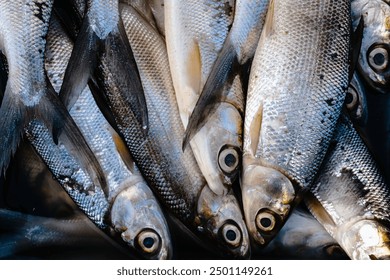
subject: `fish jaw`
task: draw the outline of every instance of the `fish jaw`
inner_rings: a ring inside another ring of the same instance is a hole
[[[265,246],[274,238],[286,221],[292,207],[296,194],[293,186],[289,179],[277,170],[271,168],[250,164],[244,170],[242,176],[242,195],[245,218],[249,233],[256,243],[261,246]]]
[[[150,259],[168,259],[172,257],[172,245],[170,241],[170,235],[167,224],[158,203],[150,190],[144,182],[138,182],[134,184],[130,183],[116,196],[111,209],[111,219],[113,227],[116,231],[121,233],[122,238],[129,246],[134,248],[144,256]],[[122,183],[127,185],[127,182]]]
[[[250,244],[249,237],[245,223],[241,213],[242,213],[237,200],[231,191],[227,194],[223,196],[219,196],[212,192],[208,186],[204,186],[198,200],[197,211],[198,215],[196,219],[196,223],[199,231],[201,231],[212,240],[216,241],[219,248],[223,250],[223,254],[227,254],[236,258],[249,258],[250,254]]]
[[[339,236],[337,239],[341,241],[341,245],[351,259],[359,260],[382,259],[390,259],[390,230],[377,221],[370,219],[363,219],[350,223],[349,223],[335,234]]]

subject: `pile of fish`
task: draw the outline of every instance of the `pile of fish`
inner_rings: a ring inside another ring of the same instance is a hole
[[[148,259],[211,258],[390,259],[390,120],[388,116],[390,84],[390,2],[385,0],[128,0],[17,0],[0,2],[0,258],[54,257],[41,255],[42,249],[54,251],[60,259],[71,252],[70,258],[80,258],[87,247],[98,258],[144,258]]]

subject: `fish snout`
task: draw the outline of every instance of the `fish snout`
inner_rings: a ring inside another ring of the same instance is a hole
[[[242,182],[242,195],[245,218],[250,235],[258,245],[264,246],[268,244],[279,231],[284,224],[289,214],[296,195],[294,187],[288,178],[278,171],[273,169],[257,165],[250,165],[244,170]]]
[[[242,213],[237,200],[231,189],[227,195],[217,195],[206,186],[203,189],[199,197],[198,204],[198,215],[201,226],[206,235],[208,235],[212,240],[217,242],[218,247],[223,250],[223,253],[236,258],[248,258],[250,254],[250,248],[249,237]]]

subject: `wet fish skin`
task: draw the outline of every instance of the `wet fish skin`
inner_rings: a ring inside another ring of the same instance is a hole
[[[390,230],[389,226],[390,216],[390,190],[371,155],[350,121],[346,116],[342,115],[337,126],[333,142],[325,159],[318,176],[310,192],[304,200],[312,213],[352,259],[388,259],[390,255]]]
[[[90,91],[87,87],[81,94],[70,111],[71,114],[97,158],[105,173],[108,185],[108,202],[110,206],[110,218],[105,221],[109,227],[113,228],[121,234],[124,241],[148,258],[165,259],[170,258],[172,254],[172,248],[168,226],[156,199],[139,173],[120,138],[107,122],[97,106]],[[54,15],[48,35],[48,53],[51,57],[46,60],[46,68],[49,76],[59,92],[63,80],[64,70],[71,56],[73,44],[61,28],[57,19]],[[143,240],[149,240],[148,247],[143,244]],[[127,159],[126,163],[121,159]]]
[[[150,128],[147,137],[143,137],[137,132],[130,132],[123,136],[137,164],[151,187],[170,212],[205,242],[210,242],[210,248],[217,245],[223,254],[239,257],[247,257],[249,249],[249,240],[237,200],[232,195],[228,195],[224,198],[215,199],[200,170],[191,149],[181,150],[181,140],[184,134],[184,129],[180,118],[169,68],[168,58],[165,43],[159,34],[151,27],[129,6],[122,6],[122,16],[130,44],[133,49],[144,87],[149,111]],[[230,241],[226,232],[221,227],[225,228],[227,226],[236,233],[237,238]]]
[[[205,1],[164,1],[165,30],[168,54],[171,72],[181,119],[185,127],[199,97],[202,89],[208,78],[225,40],[233,20],[233,13],[234,1]],[[244,92],[242,82],[238,75],[233,75],[223,89],[226,96],[219,108],[208,116],[208,121],[194,137],[190,144],[200,168],[207,181],[209,186],[214,193],[220,195],[226,195],[234,182],[237,179],[242,147],[242,132]],[[183,150],[186,145],[186,140],[183,141]]]
[[[242,191],[244,211],[249,232],[258,244],[263,245],[270,241],[287,219],[290,211],[300,198],[300,194],[309,188],[324,157],[340,114],[348,84],[350,31],[350,1],[284,1],[274,0],[270,3],[266,20],[252,66],[250,74],[244,126],[244,139],[242,175]],[[257,192],[257,197],[250,195]]]

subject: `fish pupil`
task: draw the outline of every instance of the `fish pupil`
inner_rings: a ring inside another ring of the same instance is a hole
[[[270,227],[272,223],[270,219],[268,218],[262,218],[260,221],[261,225],[265,228],[266,228]]]
[[[354,98],[352,93],[348,91],[346,97],[345,101],[346,103],[347,104],[353,103],[352,102]]]
[[[148,237],[143,240],[143,245],[147,248],[149,249],[152,248],[153,244],[154,246],[154,239],[150,237]]]
[[[373,60],[376,65],[381,66],[385,63],[385,57],[383,53],[378,53],[374,55]]]
[[[233,167],[236,163],[236,161],[237,161],[235,156],[233,154],[230,154],[226,155],[226,156],[224,160],[225,164],[229,167]]]
[[[237,237],[236,233],[232,230],[228,230],[226,233],[226,238],[230,241],[234,241]]]

